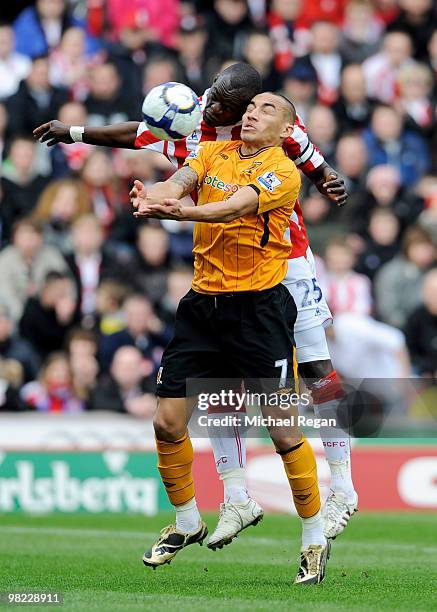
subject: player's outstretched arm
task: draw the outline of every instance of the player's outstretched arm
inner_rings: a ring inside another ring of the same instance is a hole
[[[49,147],[59,143],[71,144],[72,142],[82,141],[89,144],[118,148],[128,148],[135,149],[135,143],[139,122],[127,122],[100,127],[80,126],[71,126],[63,123],[57,120],[53,120],[37,127],[33,132],[33,137],[41,142],[46,142]],[[81,128],[78,130],[73,128]]]
[[[212,223],[227,223],[249,214],[256,214],[258,209],[259,195],[252,187],[247,186],[241,189],[227,200],[209,203],[197,207],[185,206],[177,198],[171,198],[167,199],[161,204],[145,204],[140,214],[133,213],[137,216],[162,219],[171,219],[181,221],[190,221]]]
[[[147,191],[142,182],[135,180],[134,186],[129,195],[133,207],[137,209],[133,214],[137,217],[150,217],[149,210],[151,206],[162,206],[166,200],[173,199],[177,201],[186,196],[196,189],[198,181],[198,174],[188,166],[184,166],[177,171],[167,180],[147,187]]]

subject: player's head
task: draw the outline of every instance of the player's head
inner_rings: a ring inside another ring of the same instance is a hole
[[[241,62],[230,66],[217,75],[209,92],[207,103],[204,110],[204,120],[209,126],[214,127],[232,125],[240,121],[243,114],[250,100],[262,90],[262,83],[261,78],[257,70],[248,64]]]
[[[296,116],[296,112],[294,106],[288,99],[281,95],[268,92],[255,95],[249,103],[243,117],[241,134],[241,138],[245,143],[262,147],[279,145],[291,134]]]

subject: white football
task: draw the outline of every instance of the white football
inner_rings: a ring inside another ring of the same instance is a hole
[[[162,140],[176,140],[184,138],[193,132],[200,122],[202,114],[198,97],[188,86],[175,82],[167,82],[153,88],[146,96],[142,108],[143,118],[149,129],[156,137]]]

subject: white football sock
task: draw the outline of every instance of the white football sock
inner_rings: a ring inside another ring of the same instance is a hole
[[[208,430],[215,460],[217,472],[220,474],[231,469],[244,468],[246,464],[246,449],[245,432],[243,427],[235,426],[231,425],[227,426],[219,426],[209,425]],[[245,413],[234,413],[216,413],[220,417],[227,417],[244,416]],[[215,413],[209,413],[212,417]]]
[[[312,544],[315,545],[326,545],[326,539],[324,535],[323,527],[323,523],[320,511],[317,514],[309,518],[301,518],[302,524],[302,546],[307,547]]]
[[[223,482],[224,488],[224,503],[241,504],[245,504],[249,498],[249,496],[246,487],[245,470],[242,468],[235,468],[233,469],[224,471],[220,474],[220,478]]]
[[[176,511],[176,528],[180,531],[186,533],[192,533],[198,530],[201,518],[197,506],[195,497],[188,502],[175,507]]]
[[[348,499],[354,499],[355,495],[354,485],[352,480],[349,437],[338,427],[320,427],[320,436],[322,440],[327,461],[330,467],[331,475],[331,487],[334,491],[339,490],[343,491]],[[337,414],[338,400],[332,400],[314,406],[314,412],[317,417],[322,418],[332,418]]]

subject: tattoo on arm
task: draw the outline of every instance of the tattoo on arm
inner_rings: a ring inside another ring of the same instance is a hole
[[[188,166],[184,166],[175,172],[168,180],[173,183],[177,185],[182,189],[182,193],[179,197],[179,199],[191,193],[197,187],[198,179],[197,173]]]

